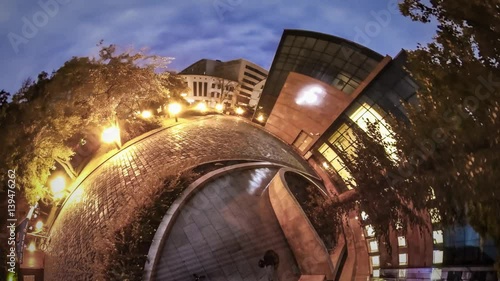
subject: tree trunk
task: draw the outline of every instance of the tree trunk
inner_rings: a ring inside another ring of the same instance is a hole
[[[71,179],[75,179],[76,178],[77,174],[70,162],[68,161],[57,159],[56,159],[56,162],[62,166],[65,171]]]

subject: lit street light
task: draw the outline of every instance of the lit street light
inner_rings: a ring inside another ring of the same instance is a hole
[[[264,117],[261,113],[256,119],[258,120],[256,121],[263,122],[264,121]]]
[[[42,230],[43,226],[44,225],[42,221],[38,221],[35,226],[35,229],[38,231]]]
[[[171,116],[175,117],[175,122],[178,122],[177,113],[178,115],[181,111],[182,107],[179,103],[172,103],[168,105],[168,111]]]
[[[241,115],[246,111],[240,107],[238,107],[235,109],[235,113],[239,115]]]
[[[217,111],[222,112],[224,108],[224,105],[219,103],[217,104],[216,104],[215,108]]]
[[[66,181],[64,177],[62,176],[58,176],[51,180],[50,185],[51,189],[54,199],[58,200],[64,197],[64,191],[66,187]]]
[[[147,119],[152,117],[152,112],[148,110],[146,110],[142,112],[141,115],[142,118]]]
[[[196,105],[196,109],[201,112],[205,112],[207,111],[207,107],[205,103],[203,102],[201,102]]]
[[[121,144],[120,137],[120,132],[118,128],[119,127],[113,126],[110,127],[105,129],[102,134],[101,137],[102,141],[106,143],[113,143],[116,145],[117,149],[120,149]]]
[[[31,242],[27,249],[29,252],[33,252],[37,249],[36,248],[35,242]]]

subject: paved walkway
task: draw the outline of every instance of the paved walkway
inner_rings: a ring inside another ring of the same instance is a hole
[[[284,236],[270,204],[268,193],[263,191],[276,172],[276,169],[261,168],[249,170],[237,171],[217,179],[207,185],[189,201],[182,210],[171,231],[162,250],[156,273],[156,280],[167,281],[183,281],[190,280],[193,273],[202,274],[210,277],[205,281],[216,281],[265,280],[265,270],[258,267],[258,260],[262,257],[266,250],[272,249],[278,253],[280,258],[279,270],[280,280],[293,281],[299,278],[292,273],[297,270],[296,262]]]
[[[306,164],[291,151],[290,147],[258,128],[235,118],[217,117],[178,125],[160,132],[124,149],[98,168],[84,180],[71,196],[59,215],[52,228],[45,261],[45,281],[73,280],[78,281],[88,280],[93,281],[98,280],[94,274],[101,266],[101,257],[98,250],[109,246],[106,241],[111,229],[126,221],[144,201],[149,199],[157,186],[157,181],[166,174],[175,172],[202,162],[224,159],[236,159],[247,158],[279,162],[304,170]]]

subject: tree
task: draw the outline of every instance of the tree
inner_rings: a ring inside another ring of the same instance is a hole
[[[101,41],[98,58],[78,57],[72,58],[50,76],[43,71],[36,81],[26,80],[19,91],[13,97],[11,103],[6,104],[2,103],[2,112],[7,112],[0,125],[5,137],[0,141],[3,147],[2,156],[4,168],[18,170],[18,186],[22,186],[29,202],[33,203],[40,199],[47,198],[48,192],[45,185],[55,163],[59,163],[71,177],[76,175],[70,161],[74,153],[73,149],[83,136],[89,133],[119,122],[126,125],[123,131],[128,131],[130,137],[143,133],[148,124],[155,124],[155,121],[143,120],[136,115],[145,109],[150,109],[166,103],[171,93],[174,95],[183,90],[176,75],[166,72],[160,72],[171,59],[148,55],[140,51],[117,52],[115,45],[103,46]]]
[[[469,222],[483,237],[491,237],[500,248],[500,223],[498,219],[500,196],[498,189],[500,162],[500,127],[498,120],[500,105],[499,61],[500,39],[500,5],[494,1],[458,1],[446,0],[434,1],[406,0],[399,6],[404,15],[423,22],[438,21],[438,28],[434,41],[409,52],[408,70],[420,86],[417,105],[406,105],[407,119],[398,119],[393,116],[385,118],[394,132],[395,143],[384,143],[377,133],[376,124],[372,124],[366,135],[358,133],[355,148],[346,164],[358,188],[339,196],[339,202],[358,201],[360,210],[365,210],[377,233],[384,236],[388,230],[387,225],[394,227],[399,223],[418,223],[416,215],[428,210],[446,226]],[[389,160],[383,146],[393,145],[397,161]],[[380,200],[383,206],[369,200]]]
[[[228,101],[232,104],[236,104],[236,101],[239,85],[237,82],[222,78],[217,78],[215,83],[218,90],[219,88],[220,90],[220,94],[218,102],[223,105],[226,101]]]
[[[425,23],[434,18],[439,24],[437,34],[433,42],[410,53],[408,69],[423,86],[419,93],[420,105],[416,108],[409,108],[411,123],[407,126],[400,126],[399,132],[403,137],[400,148],[404,153],[415,149],[415,141],[411,142],[410,138],[415,136],[432,140],[434,148],[420,161],[417,180],[422,184],[427,184],[433,187],[436,197],[432,204],[438,209],[444,224],[467,221],[484,237],[492,237],[500,250],[500,221],[498,220],[500,195],[498,191],[500,155],[500,127],[498,123],[500,104],[500,4],[496,1],[431,1],[430,6],[418,1],[405,0],[401,5],[402,14]],[[404,134],[401,130],[411,129],[410,134]]]

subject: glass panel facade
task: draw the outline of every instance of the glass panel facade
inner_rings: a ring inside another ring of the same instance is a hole
[[[347,94],[351,94],[376,66],[383,58],[383,56],[369,49],[343,39],[333,36],[314,32],[293,30],[285,30],[270,70],[268,78],[258,105],[262,107],[262,113],[269,116],[290,71],[293,71],[319,80],[323,82],[334,86]]]
[[[397,160],[395,149],[392,145],[395,141],[392,130],[384,118],[389,113],[401,118],[406,118],[403,109],[403,102],[410,102],[414,97],[417,90],[417,86],[403,69],[406,57],[403,53],[394,59],[345,111],[330,127],[314,147],[322,146],[322,150],[313,151],[320,161],[324,161],[323,154],[329,146],[338,156],[341,150],[351,154],[355,140],[353,130],[360,129],[367,132],[367,123],[378,121],[379,131],[384,139],[387,153],[393,160]],[[349,77],[348,72],[338,72],[334,80],[334,86],[340,87],[346,92],[346,86],[353,82],[351,90],[355,89],[366,76],[370,68],[366,69],[357,67],[354,77]],[[329,172],[339,176],[347,189],[354,187],[354,183],[344,164],[334,166],[334,162],[344,163],[349,159],[341,159],[337,156],[331,160],[331,154],[327,161],[331,163],[334,171]],[[364,64],[375,66],[377,62],[357,52],[352,52],[348,62],[336,57],[333,63],[344,69],[353,69],[357,62],[364,60]]]

